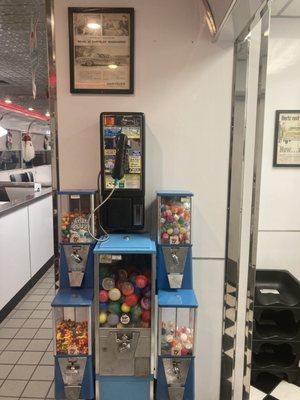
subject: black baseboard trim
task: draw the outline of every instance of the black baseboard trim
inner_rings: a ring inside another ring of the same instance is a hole
[[[0,311],[0,322],[2,322],[16,306],[33,287],[37,282],[48,270],[53,264],[54,260],[54,256],[49,259],[33,277],[20,289],[17,293]]]

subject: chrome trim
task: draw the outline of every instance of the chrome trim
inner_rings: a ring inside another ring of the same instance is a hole
[[[261,44],[260,52],[258,90],[257,107],[256,135],[255,140],[255,155],[253,173],[253,187],[252,191],[251,220],[249,259],[248,279],[247,288],[247,302],[245,340],[245,355],[246,365],[244,365],[243,392],[243,400],[249,400],[250,395],[251,379],[252,344],[253,332],[254,302],[256,274],[258,232],[260,197],[262,161],[263,153],[264,121],[265,111],[265,100],[267,73],[267,65],[268,55],[269,37],[264,34],[269,31],[271,14],[269,3],[262,19]]]
[[[235,397],[236,353],[237,323],[237,316],[239,301],[244,294],[239,292],[241,242],[243,202],[244,164],[244,157],[246,134],[246,126],[247,118],[246,114],[247,98],[247,78],[249,66],[249,46],[250,34],[252,30],[262,18],[264,22],[269,19],[268,6],[269,2],[265,0],[264,4],[250,20],[235,43],[234,79],[233,86],[232,122],[231,131],[228,202],[227,229],[224,294],[223,325],[220,400],[231,400]],[[261,119],[264,111],[261,105],[262,86],[259,86],[258,91],[259,96],[258,103],[259,112],[255,135],[255,159],[253,179],[256,185],[252,193],[252,208],[255,204],[255,220],[251,220],[251,234],[252,246],[250,243],[251,266],[256,258],[257,224],[258,212],[260,168],[261,160],[261,143],[262,139],[261,126]],[[254,281],[251,273],[248,283],[248,292],[254,295]],[[244,383],[244,395],[245,397],[251,381],[245,372]],[[247,360],[251,359],[251,353],[249,356],[249,337],[252,333],[252,328],[247,334],[246,348]],[[259,79],[261,85],[263,74],[260,53]],[[263,24],[261,35],[261,41],[265,41],[264,31]],[[252,313],[248,312],[246,319],[250,322]],[[249,264],[249,274],[252,268]],[[243,364],[238,368],[244,368]],[[239,80],[239,87],[236,85]],[[248,396],[242,399],[247,400]],[[264,47],[262,42],[262,52]]]
[[[59,189],[59,165],[58,161],[59,157],[58,150],[57,110],[57,100],[56,73],[55,50],[54,16],[54,0],[45,0],[46,14],[46,28],[47,38],[48,60],[48,79],[49,101],[50,122],[51,138],[51,165],[52,177],[53,199],[53,225],[54,247],[54,260],[55,282],[55,288],[58,289],[59,282],[59,244],[58,231],[59,227],[58,214],[58,203],[57,192]]]

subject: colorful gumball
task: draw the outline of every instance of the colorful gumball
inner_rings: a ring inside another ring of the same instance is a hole
[[[132,294],[130,295],[125,297],[125,302],[128,306],[132,307],[136,305],[138,302],[138,296],[136,294]]]
[[[151,302],[149,298],[145,297],[144,296],[141,300],[141,307],[145,310],[150,310],[151,306]]]
[[[185,356],[189,355],[189,350],[184,347],[181,349],[181,356]]]
[[[146,322],[150,320],[151,316],[151,314],[149,310],[143,310],[142,313],[142,320]]]
[[[128,275],[126,270],[122,269],[121,268],[118,272],[119,279],[122,281],[125,281],[126,280]]]
[[[100,303],[106,303],[108,300],[108,292],[105,290],[100,290],[99,293],[99,299]]]
[[[114,288],[110,290],[108,294],[110,300],[114,301],[118,301],[120,298],[121,297],[121,293],[119,289],[115,288]]]
[[[134,293],[134,287],[132,283],[128,282],[124,282],[121,289],[123,294],[126,296],[128,296]]]
[[[144,328],[149,328],[150,326],[150,321],[142,321],[141,323],[141,327]]]
[[[150,298],[151,296],[151,287],[152,286],[148,285],[143,289],[143,293],[142,291],[144,297],[146,297]]]
[[[129,306],[125,303],[123,303],[121,307],[121,311],[124,313],[126,313],[130,312],[131,308],[130,306]]]
[[[108,324],[111,326],[116,326],[119,322],[119,316],[116,314],[109,314],[107,320]]]
[[[99,310],[102,311],[107,311],[108,307],[108,303],[104,302],[106,303],[99,303]]]
[[[131,312],[132,318],[134,322],[138,322],[140,319],[142,314],[142,310],[140,306],[138,305],[134,306],[131,310]]]
[[[106,323],[107,319],[107,314],[104,312],[100,312],[99,316],[99,320],[100,324],[102,324]]]
[[[124,325],[128,325],[130,322],[130,316],[127,314],[122,314],[120,320],[120,322]]]
[[[103,289],[107,290],[108,291],[114,288],[115,286],[115,280],[109,277],[108,278],[104,278],[102,282],[102,285]]]
[[[120,313],[120,303],[118,302],[110,302],[108,305],[108,311],[113,314],[117,314]]]
[[[142,289],[145,288],[148,282],[148,280],[146,276],[144,275],[137,275],[135,281],[135,283],[137,287]]]

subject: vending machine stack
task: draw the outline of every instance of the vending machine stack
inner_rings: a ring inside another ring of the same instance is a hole
[[[155,361],[154,316],[155,281],[155,261],[156,245],[147,234],[111,234],[106,242],[98,242],[94,250],[95,260],[95,297],[94,301],[95,315],[96,399],[107,400],[150,400],[153,389],[153,377]]]
[[[54,338],[55,376],[55,398],[61,400],[94,399],[93,335],[92,322],[93,293],[94,287],[93,274],[94,258],[93,254],[95,230],[95,222],[93,214],[88,228],[89,215],[95,206],[95,191],[72,190],[59,192],[59,219],[60,223],[59,230],[60,253],[59,268],[59,290],[52,303],[53,315]]]
[[[194,346],[196,313],[198,305],[193,288],[192,261],[191,218],[193,193],[185,191],[159,191],[157,195],[158,212],[157,265],[158,313],[158,350],[157,383],[156,397],[161,400],[194,400]]]

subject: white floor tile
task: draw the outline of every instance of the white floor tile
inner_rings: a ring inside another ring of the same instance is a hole
[[[280,400],[299,400],[300,398],[300,387],[291,384],[285,381],[283,381],[277,386],[271,394],[274,397],[279,399]]]
[[[254,387],[251,387],[250,394],[250,400],[263,400],[266,396],[266,394],[265,393],[260,391]]]

